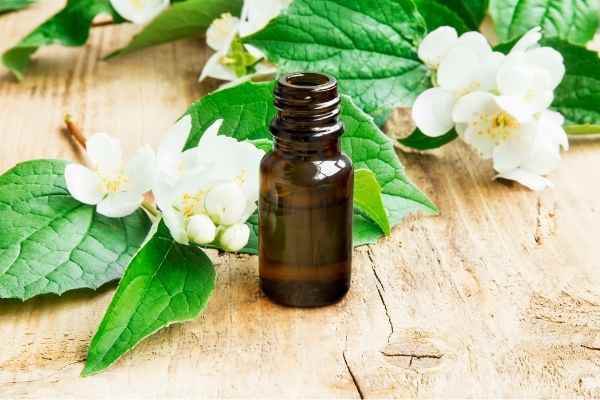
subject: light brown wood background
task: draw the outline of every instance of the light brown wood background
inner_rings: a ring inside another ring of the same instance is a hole
[[[26,301],[0,301],[0,398],[147,399],[170,398],[256,398],[555,397],[600,397],[600,141],[573,142],[559,170],[550,177],[557,187],[538,194],[516,185],[491,181],[492,168],[459,142],[425,155],[399,153],[411,177],[442,208],[441,216],[412,216],[393,231],[392,237],[355,251],[353,286],[347,297],[338,305],[314,310],[294,310],[273,305],[262,296],[257,285],[257,257],[231,255],[219,257],[217,290],[205,312],[196,321],[171,327],[149,338],[106,372],[90,378],[79,378],[88,344],[116,287],[109,284],[98,292],[84,291]],[[4,70],[0,70],[0,166],[3,171],[20,161],[35,158],[77,158],[77,153],[60,130],[64,112],[71,112],[86,132],[106,131],[121,138],[129,151],[144,143],[157,144],[162,134],[191,102],[216,87],[215,82],[200,85],[195,80],[209,53],[200,40],[185,40],[107,62],[100,57],[125,44],[137,28],[130,26],[95,28],[85,48],[49,47],[38,52],[24,82],[18,83]],[[5,50],[63,4],[58,1],[43,1],[25,11],[0,17],[0,51]],[[387,125],[393,134],[403,122]]]

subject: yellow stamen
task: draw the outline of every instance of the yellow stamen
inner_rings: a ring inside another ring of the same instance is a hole
[[[201,191],[195,194],[191,194],[187,193],[182,196],[181,202],[181,206],[179,210],[183,215],[183,216],[187,218],[204,212],[204,200],[206,195],[206,191]]]
[[[123,175],[124,174],[120,174],[115,177],[102,177],[101,179],[103,188],[105,192],[110,193],[115,193],[121,191],[123,187],[127,184],[128,180],[127,176]]]
[[[130,0],[131,4],[136,8],[139,10],[139,9],[143,9],[144,5],[144,0]]]
[[[515,132],[520,126],[519,122],[514,117],[502,111],[492,115],[487,118],[483,115],[481,117],[482,121],[475,121],[474,125],[478,131],[478,135],[487,135],[494,143],[499,144],[503,143],[512,137]],[[483,121],[487,119],[487,122]]]
[[[241,173],[235,178],[235,180],[238,184],[243,185],[247,179],[248,175],[247,171],[246,169],[242,169]]]

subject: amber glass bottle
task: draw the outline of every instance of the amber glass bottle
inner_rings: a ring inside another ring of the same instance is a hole
[[[340,141],[343,127],[339,119],[340,100],[335,79],[325,75],[313,73],[294,73],[281,77],[275,89],[275,106],[278,112],[271,125],[271,131],[274,137],[274,150],[263,158],[261,165],[259,212],[260,218],[260,243],[259,258],[261,285],[264,292],[275,302],[286,305],[304,307],[319,306],[334,303],[343,297],[350,285],[352,246],[353,172],[351,160],[341,152]]]

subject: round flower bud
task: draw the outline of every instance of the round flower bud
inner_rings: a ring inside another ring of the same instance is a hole
[[[187,227],[187,233],[189,238],[194,242],[198,244],[206,244],[214,241],[216,234],[216,227],[212,220],[206,215],[194,215],[189,219]]]
[[[220,242],[223,248],[227,251],[233,252],[238,251],[244,247],[248,242],[250,234],[250,230],[248,226],[242,223],[240,223],[227,227],[226,227],[220,236]]]
[[[238,222],[243,215],[247,205],[246,197],[240,185],[235,182],[228,182],[217,185],[208,192],[205,199],[205,207],[208,214],[217,225],[232,225]]]

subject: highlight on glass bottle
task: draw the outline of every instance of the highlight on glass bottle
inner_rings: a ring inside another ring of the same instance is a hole
[[[260,230],[259,263],[261,286],[268,297],[280,304],[303,307],[319,306],[333,303],[344,297],[350,286],[352,251],[353,170],[351,160],[341,152],[340,137],[344,130],[339,118],[340,102],[336,80],[328,75],[307,72],[284,75],[278,82],[274,91],[277,114],[269,127],[274,138],[274,149],[262,159],[260,170],[259,226]]]

